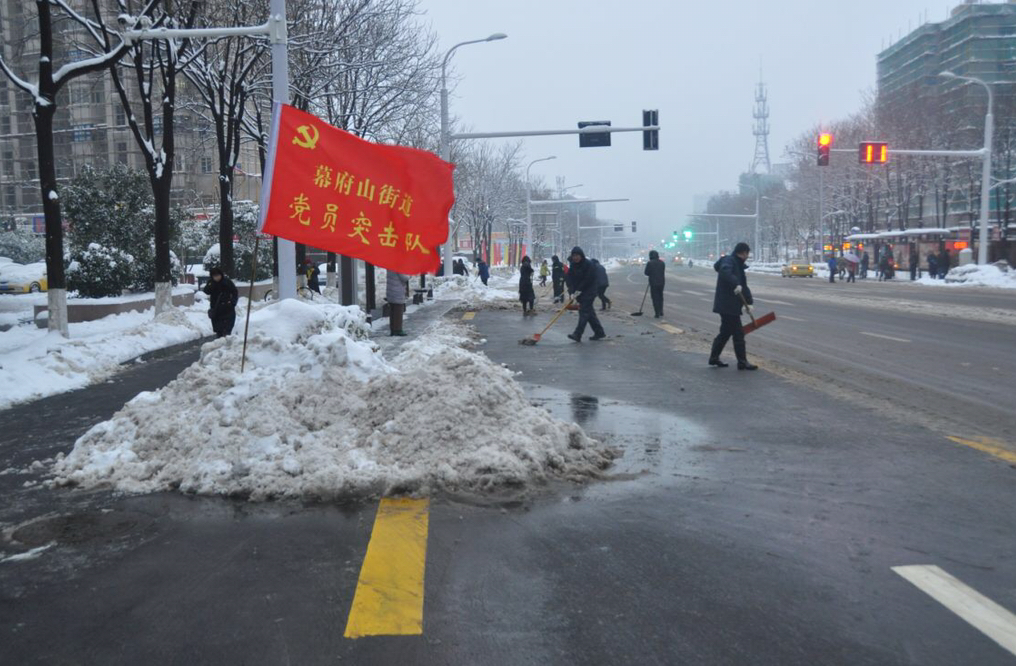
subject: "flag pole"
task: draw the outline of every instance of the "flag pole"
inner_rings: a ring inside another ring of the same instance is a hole
[[[260,233],[255,236],[255,244],[252,259],[252,267],[250,284],[248,294],[248,303],[245,320],[244,340],[243,343],[241,365],[241,375],[244,370],[248,336],[250,315],[253,298],[253,291],[256,273],[260,235]]]

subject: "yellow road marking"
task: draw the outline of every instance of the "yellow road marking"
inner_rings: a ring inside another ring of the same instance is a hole
[[[658,324],[655,324],[657,327],[669,333],[677,335],[678,334],[683,334],[684,332],[683,330],[668,324],[662,323]]]
[[[473,320],[476,316],[476,312],[467,312],[462,315],[462,320],[467,321]]]
[[[951,441],[983,452],[1010,463],[1016,464],[1016,453],[1004,447],[1002,440],[985,437],[966,438],[955,436],[947,436]]]
[[[429,513],[429,501],[425,499],[402,499],[386,498],[381,500],[355,593],[344,636],[348,638],[382,635],[421,635],[423,627],[424,580]]]

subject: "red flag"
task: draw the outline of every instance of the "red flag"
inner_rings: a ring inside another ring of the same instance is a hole
[[[439,264],[438,246],[448,239],[448,216],[454,200],[452,173],[454,167],[431,153],[411,148],[371,143],[327,124],[312,115],[286,105],[278,105],[274,118],[269,161],[262,196],[261,231],[335,253],[358,258],[407,275],[437,271]]]

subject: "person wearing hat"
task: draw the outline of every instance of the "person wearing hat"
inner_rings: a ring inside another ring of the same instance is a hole
[[[747,243],[740,242],[735,247],[732,255],[722,257],[713,265],[718,275],[714,298],[713,311],[721,316],[721,329],[713,342],[708,364],[717,367],[728,367],[728,364],[720,360],[720,356],[728,340],[732,337],[738,370],[756,370],[757,366],[749,362],[746,355],[745,338],[741,322],[742,308],[747,308],[750,314],[752,310],[753,299],[747,283],[745,271],[745,263],[751,249]]]
[[[577,326],[574,332],[566,336],[576,342],[580,343],[587,324],[592,328],[594,335],[589,339],[594,340],[601,340],[607,337],[595,311],[594,302],[597,296],[598,280],[596,270],[585,254],[581,247],[575,246],[569,256],[570,266],[566,276],[567,285],[570,293],[579,304],[579,314]]]
[[[651,295],[655,318],[663,318],[663,312],[665,279],[665,273],[666,265],[659,257],[658,251],[652,250],[649,254],[649,259],[644,269],[644,275],[648,277],[649,287]],[[689,267],[692,263],[689,259]]]
[[[235,324],[236,315],[235,308],[238,302],[238,291],[234,283],[217,266],[209,270],[210,279],[202,291],[209,296],[209,306],[208,315],[211,320],[213,329],[217,337],[225,337],[230,335]]]

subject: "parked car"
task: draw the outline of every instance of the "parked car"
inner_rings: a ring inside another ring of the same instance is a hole
[[[0,265],[0,293],[25,293],[47,291],[48,287],[48,281],[46,271],[46,264],[41,262],[26,265],[11,263]]]
[[[814,268],[810,262],[802,261],[792,261],[788,264],[783,266],[781,270],[781,277],[814,277]]]

